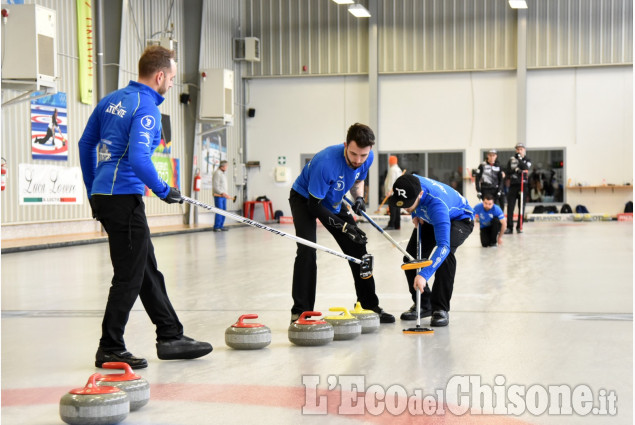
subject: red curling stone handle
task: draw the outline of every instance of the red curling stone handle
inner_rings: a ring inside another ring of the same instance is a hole
[[[105,375],[99,378],[102,381],[111,381],[109,382],[118,381],[127,381],[141,379],[141,377],[133,372],[129,364],[122,362],[107,362],[102,365],[102,368],[111,369],[123,369],[125,373],[121,374],[111,374]]]
[[[302,325],[326,324],[327,322],[323,320],[310,320],[307,318],[314,316],[321,316],[322,314],[321,312],[311,311],[304,311],[296,322],[297,324]]]
[[[236,323],[232,325],[232,327],[241,328],[249,328],[264,327],[264,325],[257,323],[244,323],[243,321],[246,319],[257,319],[259,315],[255,314],[243,314],[245,315],[241,315]]]

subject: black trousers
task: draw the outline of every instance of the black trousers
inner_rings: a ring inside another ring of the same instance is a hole
[[[391,205],[389,205],[390,218],[388,224],[389,227],[393,227],[396,229],[400,229],[401,217],[401,208]]]
[[[126,349],[123,336],[130,312],[138,296],[152,322],[156,327],[157,339],[173,339],[183,336],[183,328],[168,298],[163,275],[158,269],[145,212],[145,206],[141,195],[96,195],[92,197],[94,212],[108,234],[109,249],[114,272],[102,324],[102,334],[99,347],[106,351],[118,351]]]
[[[456,262],[455,253],[457,249],[467,238],[472,233],[474,225],[473,221],[468,219],[460,221],[451,221],[450,242],[450,252],[443,262],[434,274],[435,278],[432,291],[427,284],[421,296],[421,310],[450,310],[450,301],[452,296],[456,269]],[[428,223],[423,223],[421,230],[421,242],[422,258],[428,258],[436,245],[436,241],[434,233],[434,227]],[[416,301],[416,292],[413,286],[415,277],[417,273],[417,270],[407,270],[405,273],[413,302]],[[410,239],[406,251],[417,259],[417,230],[415,226]],[[404,257],[404,262],[408,261],[407,257]]]
[[[481,243],[483,247],[496,246],[498,238],[501,228],[501,223],[497,216],[492,219],[490,226],[480,228],[480,235]]]
[[[293,305],[291,312],[295,314],[300,314],[305,311],[313,311],[315,303],[317,276],[316,249],[298,243],[294,265],[292,289]],[[289,199],[296,235],[312,242],[316,242],[316,217],[310,214],[307,203],[308,199],[291,189],[290,199]],[[378,307],[379,301],[375,291],[375,285],[374,278],[362,279],[360,275],[360,265],[348,261],[353,276],[357,298],[364,309],[373,309]],[[365,244],[357,244],[342,232],[334,229],[322,222],[326,228],[332,235],[344,254],[360,259],[367,253]],[[351,224],[355,223],[353,217],[349,214],[347,209],[343,207],[337,216]]]
[[[510,185],[509,190],[507,197],[508,202],[507,225],[507,229],[513,230],[513,226],[514,220],[513,216],[516,205],[516,203],[520,203],[520,195],[521,197],[520,185]],[[519,218],[516,225],[517,231],[520,227],[520,215],[524,216],[526,206],[528,198],[528,185],[525,184],[523,188],[524,195],[523,202],[523,206],[522,211],[519,211]],[[523,221],[524,224],[524,218]]]

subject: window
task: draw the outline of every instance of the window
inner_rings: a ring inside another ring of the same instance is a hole
[[[564,174],[564,149],[560,148],[546,149],[535,149],[527,148],[527,156],[531,161],[532,166],[529,172],[529,183],[528,202],[533,203],[564,202],[565,175]],[[509,160],[515,153],[514,149],[508,150],[498,150],[498,161],[505,172]],[[485,162],[488,149],[481,151],[483,160]]]
[[[388,158],[391,154],[397,157],[399,167],[407,173],[413,173],[424,177],[428,177],[446,184],[456,189],[460,194],[464,195],[464,153],[462,152],[410,152],[394,153],[390,154],[380,153],[378,158],[379,172],[379,199],[383,200],[387,191],[384,188],[384,183],[388,168]]]

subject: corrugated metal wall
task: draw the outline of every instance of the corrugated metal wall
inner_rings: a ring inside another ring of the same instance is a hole
[[[119,87],[125,87],[130,80],[137,80],[138,61],[146,45],[146,40],[170,36],[178,41],[183,40],[182,29],[184,24],[182,14],[185,0],[123,0],[120,54]],[[180,159],[181,176],[189,163],[185,155],[185,144],[192,142],[183,140],[184,130],[184,118],[185,110],[179,99],[181,91],[182,75],[181,69],[177,65],[177,75],[174,86],[166,93],[165,100],[159,107],[161,114],[170,115],[172,139],[172,150],[168,157]],[[145,199],[147,215],[160,215],[183,214],[184,210],[182,206],[178,208],[173,205],[169,205],[154,197],[147,197]],[[189,193],[190,183],[181,177],[181,186],[185,193]],[[177,63],[183,61],[183,50],[180,45],[177,49]]]
[[[7,189],[0,194],[2,225],[35,222],[68,221],[77,219],[90,218],[90,210],[87,204],[81,205],[19,205],[18,180],[18,164],[23,163],[33,163],[72,167],[79,167],[79,161],[77,144],[92,110],[92,106],[79,103],[78,76],[78,49],[77,45],[75,0],[41,0],[36,2],[26,0],[27,4],[38,4],[56,11],[57,23],[57,57],[59,78],[57,88],[59,92],[66,92],[67,98],[68,130],[68,161],[59,161],[31,160],[31,144],[30,101],[23,102],[2,107],[2,131],[1,152],[8,164]],[[2,90],[2,102],[16,97],[25,92],[10,90]]]
[[[632,0],[528,0],[527,43],[527,68],[633,64],[633,15]]]
[[[513,69],[516,65],[516,15],[505,0],[388,0],[380,2],[379,31],[379,73],[430,72]]]
[[[258,37],[261,41],[261,62],[255,62],[246,67],[246,76],[260,77],[265,76],[336,75],[364,74],[368,72],[368,20],[355,18],[348,12],[346,6],[336,4],[330,0],[246,0],[245,28],[242,35]],[[367,5],[367,0],[360,3]]]
[[[199,69],[218,68],[234,70],[234,120],[233,125],[227,127],[227,158],[229,165],[227,172],[229,195],[236,195],[239,202],[242,198],[242,189],[238,190],[235,184],[243,182],[239,164],[243,162],[240,152],[245,112],[242,104],[243,92],[241,77],[243,62],[234,62],[233,57],[233,39],[240,36],[241,1],[212,0],[205,0],[203,4],[203,13],[201,29],[201,40],[199,62]],[[210,204],[214,204],[212,190],[202,190],[198,196],[201,201]],[[228,202],[228,210],[241,209],[241,204]]]
[[[378,3],[379,72],[383,74],[515,69],[517,52],[517,12],[510,8],[506,0],[370,0]],[[355,18],[347,12],[347,8],[330,0],[247,0],[244,34],[261,38],[262,61],[246,68],[246,77],[265,77],[311,75],[363,74],[368,72],[368,20]],[[528,0],[527,68],[631,64],[633,51],[632,39],[633,19],[632,0]],[[302,71],[302,65],[308,65],[308,71]]]

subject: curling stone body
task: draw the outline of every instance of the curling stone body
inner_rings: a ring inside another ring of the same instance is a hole
[[[112,386],[120,389],[128,395],[130,403],[130,411],[135,411],[147,404],[150,399],[150,386],[148,382],[140,376],[134,373],[128,364],[120,362],[109,362],[102,365],[103,368],[112,369],[124,369],[124,374],[112,374],[104,375],[96,381],[98,386]]]
[[[303,312],[299,319],[290,325],[288,329],[288,337],[291,343],[301,346],[318,346],[327,344],[334,339],[334,330],[332,325],[322,320],[307,320],[307,317],[321,315],[321,312],[314,312]]]
[[[376,332],[380,326],[380,319],[378,314],[371,310],[367,310],[362,308],[360,303],[358,301],[355,306],[354,310],[350,311],[351,315],[360,320],[362,331],[361,333],[364,334]]]
[[[226,329],[225,336],[225,341],[228,346],[235,349],[247,350],[260,349],[268,346],[271,342],[271,331],[268,327],[261,324],[251,323],[244,323],[244,319],[253,319],[258,318],[258,314],[247,314],[239,317],[238,321]]]
[[[336,316],[327,316],[323,319],[334,327],[334,340],[348,340],[356,338],[362,333],[361,321],[351,315],[347,309],[343,307],[332,307],[329,311],[340,311],[344,314]]]
[[[61,419],[66,423],[70,425],[101,425],[116,424],[124,420],[127,416],[130,410],[130,403],[128,395],[123,391],[118,388],[110,386],[98,386],[95,381],[102,376],[97,373],[90,376],[86,387],[72,390],[61,398],[59,411]]]

